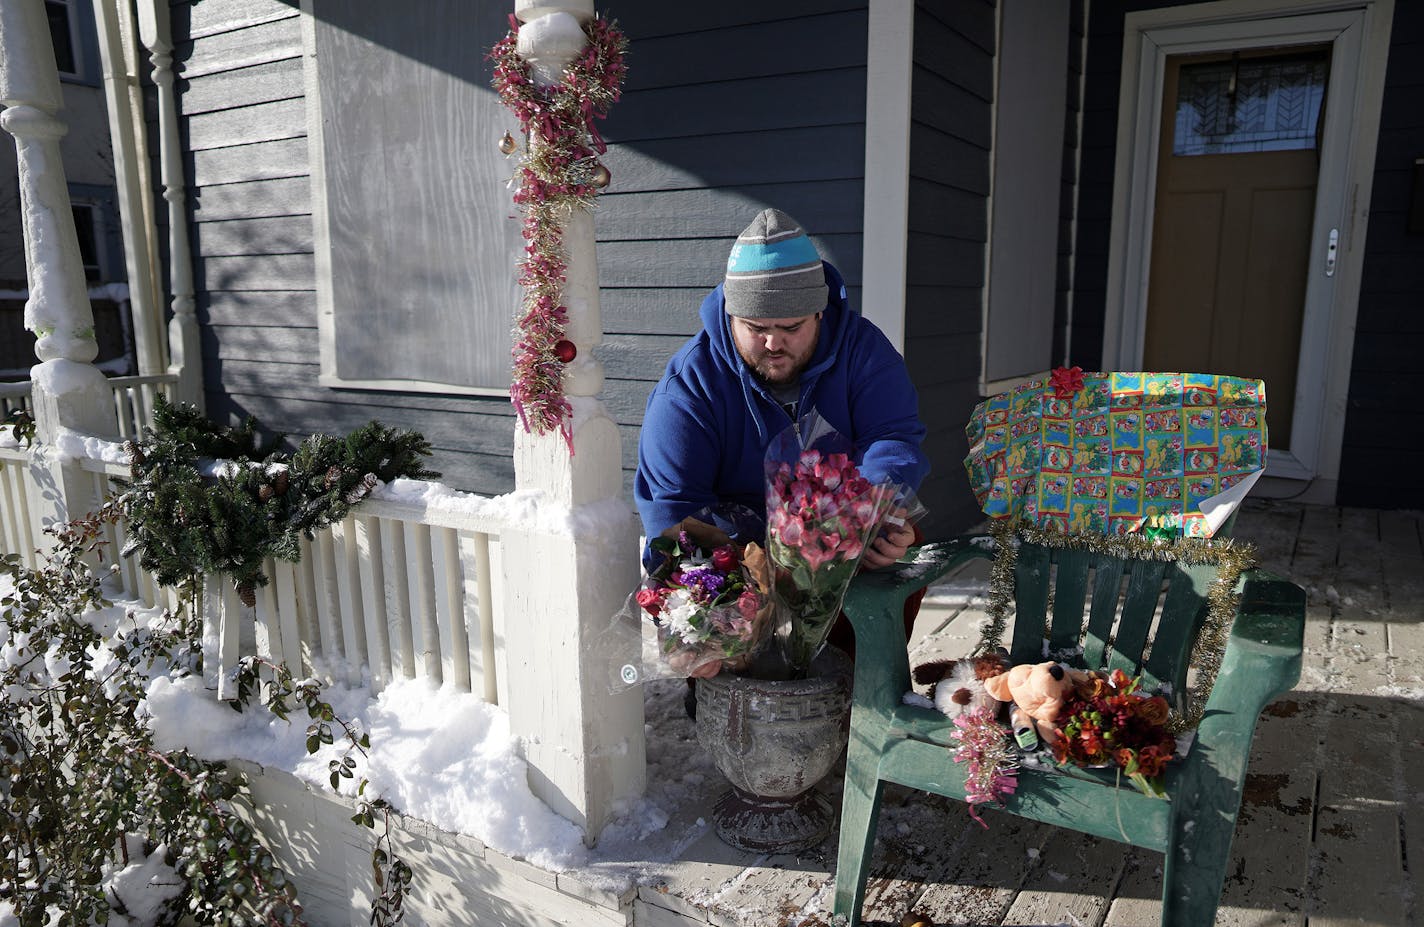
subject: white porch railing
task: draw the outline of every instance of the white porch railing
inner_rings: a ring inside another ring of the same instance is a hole
[[[27,473],[31,456],[25,447],[0,444],[0,553],[17,553],[28,567],[38,566],[37,550],[46,546],[40,522],[41,508],[31,496]],[[152,426],[155,398],[160,394],[171,400],[177,374],[109,378],[120,437],[141,438],[145,428]],[[124,588],[128,594],[152,604],[161,600],[157,584],[130,562],[120,563]],[[0,384],[0,422],[16,410],[30,411],[32,385],[25,382]],[[96,484],[92,507],[96,508],[108,494],[107,479],[103,474],[127,476],[127,467],[99,461],[82,461],[82,468],[95,474]],[[122,540],[110,537],[109,549],[117,553],[122,547]]]
[[[11,413],[17,410],[29,411],[31,400],[31,384],[27,381],[9,383],[0,383],[0,421],[7,420]]]
[[[107,380],[112,392],[119,436],[123,438],[141,438],[145,428],[152,426],[156,397],[162,395],[170,401],[175,401],[175,388],[180,376],[175,373],[153,375],[112,377]],[[0,422],[16,410],[29,411],[31,406],[32,384],[28,381],[0,384]]]
[[[37,564],[37,553],[42,536],[38,526],[37,513],[31,505],[29,497],[28,453],[20,448],[0,445],[0,554],[18,554],[23,564],[33,569]]]
[[[169,401],[175,401],[175,389],[180,377],[176,372],[156,375],[115,377],[108,379],[113,392],[119,435],[124,438],[142,438],[145,429],[153,425],[153,410],[157,396],[162,395]]]
[[[207,578],[205,620],[216,648],[206,659],[221,698],[234,698],[229,674],[246,653],[285,663],[295,673],[368,686],[376,695],[394,678],[423,678],[482,696],[487,702],[507,704],[501,619],[495,587],[500,524],[492,518],[433,511],[417,504],[367,500],[346,519],[302,541],[302,558],[295,564],[270,559],[263,565],[270,584],[257,589],[255,608],[244,607],[229,581],[214,577]]]
[[[257,589],[255,607],[244,606],[228,578],[205,576],[203,604],[204,640],[213,644],[204,656],[208,676],[221,698],[234,698],[231,674],[243,657],[251,655],[287,665],[294,675],[369,686],[375,696],[394,678],[423,678],[479,695],[491,703],[508,703],[500,614],[499,518],[433,508],[418,503],[369,499],[359,505],[349,517],[301,541],[301,560],[295,563],[268,558],[262,567],[271,582]],[[24,451],[0,447],[4,494],[0,496],[0,519],[6,531],[6,548],[35,549],[23,469]],[[178,606],[176,589],[162,586],[131,557],[119,556],[129,536],[121,521],[105,526],[106,564],[114,564],[125,595],[152,605]],[[112,493],[111,478],[129,476],[127,465],[85,458],[78,465],[93,477],[95,509]]]

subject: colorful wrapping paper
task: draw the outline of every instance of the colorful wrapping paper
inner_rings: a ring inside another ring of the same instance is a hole
[[[1123,534],[1149,527],[1169,526],[1175,535],[1207,537],[1214,531],[1201,510],[1203,504],[1263,469],[1268,445],[1263,381],[1207,374],[1157,373],[1082,373],[1075,369],[1030,381],[978,404],[966,428],[971,449],[965,463],[972,487],[984,511],[993,518],[1017,517],[1043,527],[1074,534]]]

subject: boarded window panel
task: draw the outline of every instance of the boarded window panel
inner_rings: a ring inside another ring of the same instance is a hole
[[[410,382],[413,389],[447,385],[458,389],[503,390],[508,389],[511,318],[520,298],[514,272],[522,242],[506,184],[516,164],[497,152],[496,138],[514,123],[490,88],[486,50],[507,31],[508,3],[432,0],[415,4],[373,0],[316,0],[312,3],[331,272],[318,286],[329,287],[331,316],[322,368],[342,384]]]
[[[1033,374],[1052,367],[1053,324],[1058,254],[1058,206],[1060,200],[1066,96],[1069,4],[1053,0],[1006,0],[1001,5],[998,79],[995,106],[994,167],[984,378],[987,383]]]

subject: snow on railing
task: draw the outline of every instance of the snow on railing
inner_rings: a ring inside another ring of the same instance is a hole
[[[269,558],[262,567],[271,582],[257,589],[255,606],[244,606],[228,578],[205,576],[202,608],[208,672],[223,699],[233,697],[231,673],[247,654],[287,664],[295,675],[368,685],[375,696],[393,678],[425,678],[479,695],[487,702],[508,703],[498,583],[501,527],[511,519],[531,517],[519,494],[492,500],[425,481],[400,480],[378,488],[344,520],[301,540],[301,558],[296,564]],[[29,476],[30,451],[5,438],[0,445],[0,552],[17,552],[34,567],[42,537],[34,515],[40,489]],[[93,480],[92,510],[114,493],[112,479],[130,476],[122,444],[65,431],[50,451],[74,460]],[[161,587],[135,556],[120,556],[129,536],[121,520],[106,527],[103,559],[125,597],[177,608],[176,589]]]
[[[172,401],[179,374],[173,373],[152,375],[108,377],[108,384],[112,390],[119,436],[126,439],[142,437],[144,429],[152,426],[154,405],[158,394]],[[10,383],[0,383],[0,421],[5,421],[14,410],[30,411],[32,386],[28,380]]]

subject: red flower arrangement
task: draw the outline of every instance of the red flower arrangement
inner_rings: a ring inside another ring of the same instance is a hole
[[[695,536],[685,528],[672,537],[654,538],[650,546],[661,562],[632,597],[655,629],[658,654],[645,656],[642,678],[713,675],[725,666],[735,670],[751,658],[769,635],[771,616],[757,578],[761,549],[753,543],[743,548],[729,542],[714,547],[702,540],[706,526]]]
[[[1165,728],[1171,708],[1162,695],[1146,696],[1140,692],[1141,678],[1129,676],[1119,668],[1108,674],[1095,674],[1076,694],[1066,707],[1061,726],[1062,735],[1053,745],[1054,760],[1063,765],[1093,766],[1117,765],[1143,794],[1153,797],[1166,797],[1161,776],[1175,752],[1175,739]]]
[[[775,634],[793,678],[803,678],[825,643],[847,588],[859,567],[861,558],[882,525],[892,518],[910,525],[925,511],[909,488],[884,481],[872,483],[855,464],[852,443],[812,410],[771,440],[765,455],[766,495],[766,554],[772,568],[771,595],[777,611]]]

